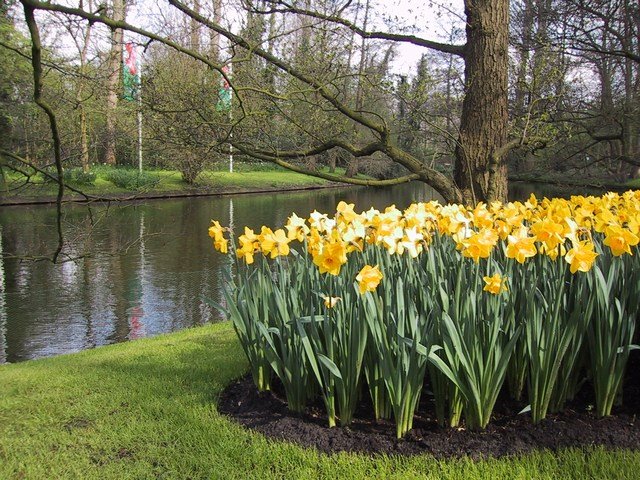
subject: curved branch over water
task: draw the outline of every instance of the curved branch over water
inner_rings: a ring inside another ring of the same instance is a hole
[[[56,216],[56,224],[58,240],[58,244],[52,258],[53,263],[55,264],[64,246],[64,239],[62,227],[62,203],[65,185],[64,183],[61,150],[61,145],[56,116],[52,109],[42,97],[42,66],[41,62],[42,54],[40,35],[39,30],[34,14],[34,8],[26,3],[23,3],[25,18],[30,33],[32,44],[32,60],[34,84],[34,101],[46,114],[49,120],[54,149],[54,157],[57,175],[56,181],[58,185],[56,204],[57,215]]]

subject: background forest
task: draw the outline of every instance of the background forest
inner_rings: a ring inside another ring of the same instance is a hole
[[[32,44],[23,9],[34,9],[41,36],[43,96],[58,118],[62,166],[76,182],[90,181],[96,165],[138,166],[136,113],[142,111],[144,167],[179,170],[185,183],[196,184],[204,171],[225,165],[231,144],[240,158],[259,170],[267,162],[348,181],[360,173],[383,181],[424,179],[451,200],[501,198],[499,188],[488,186],[496,169],[508,167],[510,177],[530,175],[567,179],[592,177],[622,182],[639,175],[640,11],[637,1],[619,0],[467,0],[464,5],[413,5],[409,2],[306,0],[194,0],[164,3],[118,0],[81,0],[52,4],[8,1],[0,5],[0,144],[3,188],[8,188],[6,178],[20,174],[25,181],[36,181],[35,168],[55,172],[50,123],[33,100]],[[142,60],[140,103],[123,98],[123,61],[126,43],[132,42]],[[498,50],[476,52],[483,40],[473,39],[476,20],[486,38],[506,37],[507,55]],[[482,146],[483,132],[469,140],[469,134],[478,125],[499,136]],[[224,105],[223,72],[233,91],[232,107]],[[469,152],[479,147],[482,168]],[[472,101],[470,91],[484,89],[477,94],[484,102]],[[492,72],[497,72],[495,92],[490,89]],[[413,55],[417,60],[408,68],[403,66]],[[464,178],[479,175],[465,187]],[[496,117],[486,107],[496,105]],[[499,85],[504,71],[505,89]]]

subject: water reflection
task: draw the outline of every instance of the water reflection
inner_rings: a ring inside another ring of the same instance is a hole
[[[65,218],[66,237],[71,241],[66,253],[80,259],[60,265],[0,257],[0,362],[12,362],[70,352],[162,333],[217,320],[219,315],[202,299],[207,298],[220,302],[222,289],[230,267],[229,259],[214,252],[206,230],[212,218],[240,230],[246,225],[255,229],[263,225],[282,226],[292,211],[306,218],[313,210],[332,211],[340,200],[355,203],[358,211],[395,204],[401,209],[415,201],[428,201],[439,197],[424,185],[416,184],[384,189],[349,188],[320,190],[307,192],[159,200],[122,206],[94,207],[90,217],[85,205],[67,206]],[[56,248],[55,210],[49,206],[3,208],[0,212],[0,247],[9,255],[33,256],[50,254]]]
[[[0,224],[0,364],[7,362],[6,330],[6,313],[5,290],[5,284],[4,261],[2,242],[2,227]]]
[[[509,197],[514,200],[524,200],[529,197],[532,192],[540,199],[544,197],[551,198],[568,198],[572,195],[593,195],[598,196],[603,194],[602,190],[589,187],[572,187],[568,188],[565,186],[546,184],[534,184],[523,182],[511,182],[509,185]]]

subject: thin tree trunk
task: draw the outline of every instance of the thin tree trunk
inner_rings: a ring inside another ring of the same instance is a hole
[[[199,53],[201,50],[201,24],[195,19],[191,17],[190,24],[189,35],[190,39],[191,49],[194,51]],[[193,0],[193,11],[200,16],[201,8],[200,0]]]
[[[446,132],[452,133],[454,128],[453,121],[453,109],[452,94],[454,70],[454,55],[449,55],[448,57],[446,79],[446,97],[445,101],[446,111]],[[449,38],[449,42],[453,44],[454,40],[454,30],[452,27]]]
[[[22,121],[22,130],[24,138],[24,145],[25,151],[24,156],[27,161],[34,162],[31,154],[31,143],[29,134],[31,130],[28,124],[28,118],[25,114]]]
[[[81,151],[81,162],[82,168],[84,173],[88,173],[90,169],[89,155],[88,138],[88,133],[86,113],[84,106],[80,103],[80,129]]]
[[[356,91],[355,105],[356,111],[362,111],[364,100],[363,81],[365,69],[368,59],[366,43],[364,37],[362,37],[360,49],[360,53],[358,75],[358,81]],[[355,157],[352,157],[349,162],[348,167],[345,173],[347,177],[355,177],[359,172],[359,158]],[[366,0],[362,30],[367,31],[370,8],[370,0]]]
[[[116,165],[116,121],[121,72],[122,66],[123,34],[123,30],[117,28],[112,30],[112,45],[109,58],[108,67],[107,96],[105,144],[104,163],[111,165]],[[125,9],[125,0],[113,0],[113,21],[124,21],[126,12]]]
[[[208,29],[209,31],[210,55],[211,59],[215,62],[220,62],[220,53],[221,49],[220,40],[220,35],[212,29]],[[212,0],[213,22],[219,25],[222,20],[222,7],[221,0]]]
[[[92,24],[88,23],[86,28],[83,41],[82,49],[80,53],[80,76],[76,93],[76,100],[80,113],[80,130],[81,152],[81,161],[83,172],[88,173],[90,168],[89,163],[88,129],[87,124],[86,111],[83,98],[85,82],[86,68],[88,50],[91,37]],[[88,4],[89,10],[93,9],[91,0]],[[80,8],[82,8],[82,2],[80,2]]]
[[[532,59],[532,79],[530,91],[531,100],[543,98],[543,90],[546,82],[548,82],[548,75],[550,71],[548,67],[552,61],[549,54],[549,19],[551,12],[551,6],[549,0],[535,0],[537,17],[537,27],[535,35],[535,42]],[[531,110],[537,113],[546,107],[539,101],[534,103]]]
[[[627,158],[634,158],[637,154],[637,132],[638,134],[637,118],[638,112],[634,108],[634,104],[636,100],[634,93],[636,89],[634,83],[634,62],[629,58],[624,58],[624,82],[625,92],[623,126],[623,155]],[[623,6],[624,16],[624,35],[622,41],[623,50],[629,51],[633,51],[633,20],[631,7],[626,1]],[[635,173],[637,168],[625,163],[624,168],[631,178]]]
[[[8,191],[8,187],[6,179],[5,172],[2,161],[0,161],[0,193],[7,193]]]
[[[518,116],[525,114],[527,87],[527,75],[529,68],[529,64],[530,52],[532,47],[533,25],[534,16],[532,0],[524,0],[523,4],[522,21],[522,30],[519,48],[520,52],[515,90],[515,115]]]
[[[275,52],[277,21],[275,11],[269,15],[267,37],[267,52],[271,55]],[[271,64],[267,63],[264,70],[265,82],[270,89],[275,92],[276,87],[275,82],[277,69]]]

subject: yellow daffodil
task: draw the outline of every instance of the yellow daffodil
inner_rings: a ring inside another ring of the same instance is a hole
[[[518,202],[511,202],[503,206],[502,213],[502,217],[506,223],[510,226],[515,228],[521,224],[524,217],[522,211],[523,205]]]
[[[491,228],[493,225],[493,217],[487,208],[485,204],[481,202],[477,205],[473,211],[473,216],[472,218],[474,227],[479,230],[484,229]]]
[[[325,242],[319,251],[313,257],[314,264],[318,266],[320,273],[327,273],[338,276],[342,265],[346,263],[347,259],[346,253],[346,245],[341,241]]]
[[[429,204],[421,203],[414,203],[407,208],[404,213],[405,224],[407,228],[414,228],[428,232],[432,230],[435,223],[436,223],[437,217],[431,209]]]
[[[238,238],[239,243],[239,247],[236,251],[236,256],[239,258],[243,258],[248,265],[254,263],[254,253],[258,247],[258,243],[257,242],[258,238],[255,234],[253,230],[245,226],[244,232],[245,233]]]
[[[322,247],[323,242],[323,238],[317,229],[312,227],[307,237],[307,249],[309,253],[313,256],[317,255],[320,251]]]
[[[306,224],[305,219],[298,217],[294,212],[288,219],[288,221],[285,227],[287,230],[287,236],[290,241],[297,240],[302,242],[306,236],[309,232],[309,228]]]
[[[483,291],[486,291],[495,295],[508,290],[506,283],[506,278],[502,278],[501,275],[496,273],[492,276],[484,276],[483,279],[486,285],[483,287]]]
[[[270,254],[271,259],[281,256],[287,256],[290,252],[289,241],[283,229],[279,229],[274,232],[269,229],[265,229],[261,234],[260,247],[264,255]]]
[[[348,204],[344,201],[340,201],[337,206],[337,213],[336,217],[340,219],[340,221],[347,223],[353,222],[358,216],[354,211],[354,204]]]
[[[497,219],[494,223],[494,229],[502,240],[506,240],[511,232],[513,228],[503,220]]]
[[[606,245],[610,247],[611,251],[614,256],[619,256],[625,253],[627,253],[632,256],[631,247],[639,244],[639,237],[628,230],[616,225],[606,227],[605,232],[605,238],[603,242]]]
[[[627,222],[627,227],[632,233],[636,235],[640,235],[640,212],[635,212],[637,213],[630,213],[629,218]]]
[[[331,309],[329,308],[334,308],[341,299],[342,298],[338,297],[323,296],[324,304],[326,308]]]
[[[486,228],[468,238],[462,241],[462,254],[464,257],[471,258],[478,264],[480,258],[488,258],[499,239],[498,234],[492,229]]]
[[[532,210],[532,211],[536,209],[538,205],[538,201],[534,193],[531,193],[529,199],[525,202],[525,206],[528,210]]]
[[[531,233],[534,235],[536,240],[544,245],[544,248],[547,252],[556,249],[558,245],[564,241],[565,227],[561,224],[556,222],[550,218],[544,218],[544,219],[537,221],[531,225]]]
[[[468,229],[472,219],[471,217],[463,206],[453,204],[441,208],[441,212],[442,218],[440,223],[439,221],[439,227],[442,232],[452,234]]]
[[[383,277],[383,276],[377,265],[373,267],[366,265],[359,273],[356,278],[356,280],[359,284],[359,290],[361,294],[363,294],[369,291],[373,291],[376,289]]]
[[[595,260],[598,255],[594,250],[594,246],[592,242],[584,241],[575,244],[566,254],[564,258],[570,265],[570,269],[571,273],[576,273],[577,271],[588,272],[592,267]]]
[[[537,252],[535,245],[536,238],[528,236],[528,230],[525,226],[521,226],[514,234],[508,236],[508,243],[506,251],[506,256],[509,258],[513,258],[519,263],[523,264],[526,259],[535,256]]]
[[[607,210],[603,210],[596,215],[593,221],[593,227],[595,231],[600,233],[604,232],[607,227],[611,225],[615,225],[616,221],[615,215],[611,211]]]
[[[559,256],[557,255],[564,256],[567,251],[565,245],[561,244],[553,249],[548,248],[545,243],[544,243],[539,246],[539,253],[548,256],[551,260],[555,260]]]
[[[261,251],[272,258],[289,254],[289,243],[294,240],[306,243],[308,252],[322,273],[338,275],[349,254],[359,255],[372,245],[386,249],[391,256],[407,254],[416,259],[430,245],[443,245],[453,242],[464,257],[471,258],[476,262],[491,255],[492,250],[500,245],[506,252],[506,256],[522,263],[539,253],[553,260],[562,255],[570,265],[572,272],[587,271],[592,267],[597,257],[596,246],[608,246],[615,257],[631,253],[640,243],[640,191],[622,194],[609,193],[601,197],[587,196],[574,196],[569,199],[537,199],[533,194],[524,202],[477,204],[474,208],[453,204],[443,206],[435,201],[411,204],[404,212],[391,205],[381,212],[372,208],[361,214],[355,214],[354,205],[342,201],[337,205],[335,217],[314,211],[307,221],[292,213],[284,228],[275,231],[263,226],[258,236],[249,228],[239,237],[236,255],[248,264],[254,263],[255,251]],[[208,232],[216,249],[226,254],[229,245],[224,233],[229,230],[213,220]],[[485,278],[485,290],[492,292],[504,289],[504,281],[499,284],[496,275]],[[362,270],[359,281],[362,289],[367,290],[367,271]]]

